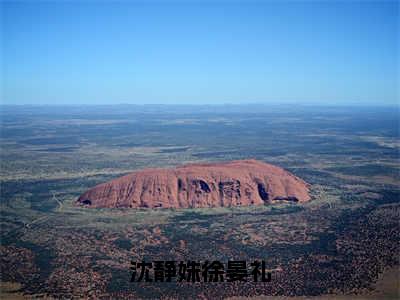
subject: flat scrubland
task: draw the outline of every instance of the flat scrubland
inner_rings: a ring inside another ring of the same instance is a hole
[[[311,108],[291,109],[287,107],[226,108],[152,107],[94,107],[85,109],[29,108],[4,107],[1,113],[2,122],[0,164],[1,168],[1,264],[2,298],[41,296],[71,298],[105,297],[122,298],[192,298],[267,297],[276,296],[293,299],[319,298],[326,299],[393,297],[398,276],[385,276],[384,270],[397,268],[399,264],[400,218],[399,191],[399,131],[397,111],[379,109]],[[284,167],[310,184],[313,201],[303,204],[284,203],[268,206],[201,209],[90,209],[74,206],[75,201],[80,194],[94,185],[144,167],[169,167],[189,162],[230,160],[254,158]],[[229,259],[265,260],[269,269],[273,270],[271,283],[257,284],[252,282],[208,284],[172,283],[130,283],[130,260],[219,260],[226,263]]]

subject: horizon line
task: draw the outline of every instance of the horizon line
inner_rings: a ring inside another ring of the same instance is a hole
[[[229,103],[231,102],[223,103],[122,103],[117,103],[113,104],[107,103],[95,104],[81,103],[83,104],[67,103],[69,104],[64,103],[60,104],[56,103],[30,104],[16,103],[12,104],[0,103],[0,107],[86,107],[127,106],[133,106],[148,107],[161,106],[198,107],[214,107],[237,106],[252,106],[256,105],[267,106],[302,106],[307,107],[311,106],[318,107],[400,107],[400,100],[396,103],[367,103],[363,102],[357,103],[326,103],[328,104],[320,103],[298,103],[294,102],[280,103],[252,102],[246,103]]]

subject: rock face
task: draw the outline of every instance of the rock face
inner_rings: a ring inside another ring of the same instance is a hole
[[[310,200],[308,185],[299,178],[279,167],[255,160],[241,160],[232,162],[209,164],[191,164],[171,169],[144,169],[96,186],[80,196],[76,203],[84,206],[110,208],[124,207],[139,208],[160,208],[219,207],[257,205],[282,201],[304,202]]]

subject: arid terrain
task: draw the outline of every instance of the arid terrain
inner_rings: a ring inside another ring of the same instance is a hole
[[[54,107],[6,106],[1,108],[1,282],[2,298],[48,296],[54,298],[204,298],[211,299],[253,297],[257,299],[307,299],[312,296],[327,299],[395,299],[397,295],[400,242],[400,214],[399,115],[397,109],[372,108],[263,106],[247,106],[196,107],[176,106],[110,106]],[[305,181],[309,190],[310,201],[276,201],[267,205],[193,208],[170,207],[146,208],[91,208],[75,205],[80,196],[95,186],[147,168],[178,168],[182,165],[212,163],[252,159],[280,167]],[[131,260],[157,261],[218,260],[224,263],[231,260],[264,260],[272,275],[272,282],[258,283],[250,282],[197,283],[179,282],[131,282]]]

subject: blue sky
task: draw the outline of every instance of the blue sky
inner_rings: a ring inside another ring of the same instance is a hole
[[[116,104],[122,103],[145,104],[175,104],[272,103],[389,105],[399,102],[398,49],[399,4],[395,1],[356,2],[340,1],[279,2],[275,1],[165,2],[104,1],[34,2],[3,2],[1,4],[2,20],[2,33],[3,86],[1,103],[8,104]]]

